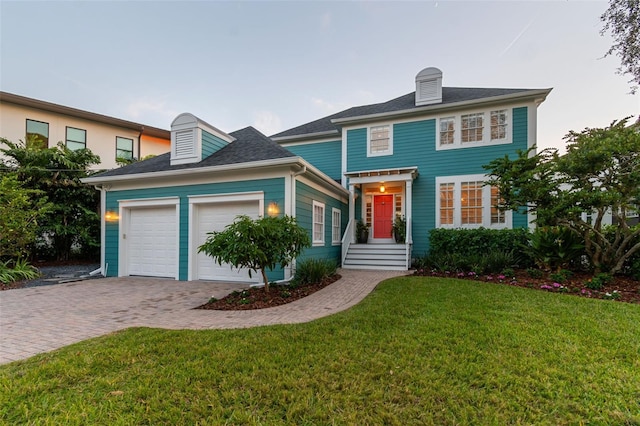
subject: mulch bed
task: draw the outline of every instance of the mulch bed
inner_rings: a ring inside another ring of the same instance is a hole
[[[615,276],[613,281],[598,290],[588,289],[587,284],[594,275],[585,273],[575,273],[563,283],[555,282],[546,274],[541,278],[533,278],[524,270],[516,270],[514,276],[507,277],[499,274],[483,275],[478,276],[472,273],[441,273],[424,270],[416,270],[413,275],[455,278],[515,286],[557,293],[563,293],[588,298],[614,300],[623,302],[640,304],[640,282],[626,276]]]
[[[251,310],[268,308],[283,305],[304,298],[333,283],[341,278],[340,274],[335,274],[318,283],[295,286],[281,285],[270,285],[270,292],[266,293],[264,287],[251,287],[247,289],[235,291],[221,299],[211,300],[207,303],[194,309],[223,310]]]

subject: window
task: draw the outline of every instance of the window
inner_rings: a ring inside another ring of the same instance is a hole
[[[336,245],[341,243],[341,210],[334,208],[332,208],[332,244]]]
[[[369,128],[368,149],[368,156],[384,155],[388,155],[392,154],[392,140],[390,126],[388,125],[383,125]]]
[[[507,115],[506,110],[498,110],[496,111],[491,111],[491,136],[490,140],[497,140],[506,139],[507,135]]]
[[[126,138],[122,137],[116,137],[116,159],[120,158],[129,160],[133,160],[133,139]]]
[[[469,175],[467,176],[436,177],[436,184],[437,193],[436,200],[436,227],[475,228],[479,227],[496,228],[511,228],[512,211],[500,211],[497,207],[500,201],[498,188],[485,185],[486,175]]]
[[[441,183],[440,186],[440,225],[453,225],[454,221],[454,183]]]
[[[511,118],[508,109],[495,109],[497,110],[485,109],[487,110],[475,111],[465,114],[447,116],[438,118],[436,130],[436,150],[441,150],[505,144],[512,143],[512,132],[508,129],[511,125]]]
[[[440,145],[449,145],[454,143],[454,135],[455,121],[455,117],[448,117],[440,119]]]
[[[499,194],[499,189],[493,186],[490,188],[491,192],[491,225],[498,224],[504,224],[506,220],[505,211],[501,211],[498,207],[503,201]]]
[[[315,201],[314,200],[312,204],[313,208],[313,245],[324,245],[324,223],[324,214],[325,208],[324,204]]]
[[[482,224],[483,203],[482,202],[482,188],[483,184],[480,180],[473,182],[462,182],[461,187],[461,225],[474,224]]]
[[[462,115],[461,120],[461,140],[463,143],[472,142],[477,142],[482,141],[483,137],[483,129],[484,113],[474,113],[470,114]]]
[[[70,150],[74,150],[82,149],[86,148],[86,130],[79,129],[71,127],[66,127],[66,145]]]
[[[49,124],[45,122],[35,121],[37,120],[26,119],[26,140],[27,144],[33,143],[42,148],[48,148],[49,130]]]

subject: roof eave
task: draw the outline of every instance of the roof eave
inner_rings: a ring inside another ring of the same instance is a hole
[[[329,131],[317,132],[311,133],[307,133],[298,135],[275,137],[271,137],[272,140],[276,142],[291,142],[300,139],[310,139],[323,138],[329,136],[339,136],[340,132],[337,130],[331,130]]]
[[[458,102],[446,104],[436,104],[412,109],[350,117],[334,119],[330,120],[333,124],[340,125],[382,119],[420,115],[426,113],[434,111],[445,111],[463,108],[472,105],[487,105],[509,101],[528,99],[534,100],[538,105],[544,101],[552,89],[542,89],[530,90],[511,94]]]

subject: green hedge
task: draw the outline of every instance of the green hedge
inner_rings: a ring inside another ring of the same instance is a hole
[[[521,249],[528,245],[530,232],[523,228],[498,230],[482,228],[472,229],[448,229],[438,228],[430,230],[430,249],[429,254],[441,254],[445,253],[460,256],[467,256],[488,255],[495,252],[507,253],[512,252],[519,267],[526,267],[532,264],[531,258]]]

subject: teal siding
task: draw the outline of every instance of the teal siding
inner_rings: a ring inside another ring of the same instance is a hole
[[[357,171],[418,166],[419,175],[413,183],[413,218],[412,223],[414,247],[414,255],[418,256],[424,254],[428,249],[428,235],[430,230],[434,228],[436,221],[435,202],[436,198],[435,183],[436,177],[486,173],[482,166],[494,159],[508,154],[515,156],[516,150],[527,150],[528,125],[527,107],[512,109],[513,118],[512,135],[513,143],[505,145],[497,145],[436,151],[436,120],[432,119],[393,124],[393,155],[372,157],[367,157],[367,128],[347,130],[347,171]],[[527,227],[526,214],[513,214],[513,227]],[[357,210],[356,218],[360,217]]]
[[[106,210],[118,211],[118,200],[146,199],[168,197],[180,197],[179,248],[179,280],[187,280],[188,274],[188,222],[189,218],[188,197],[195,195],[209,195],[244,192],[264,191],[264,208],[266,209],[269,203],[274,201],[284,207],[284,178],[266,179],[221,183],[194,185],[119,191],[109,191],[106,195]],[[108,265],[107,276],[118,276],[118,242],[119,227],[117,223],[107,223],[105,230],[105,261]],[[267,274],[270,280],[284,279],[283,271],[280,269]]]
[[[342,152],[341,147],[341,140],[325,142],[301,145],[285,146],[291,152],[303,158],[314,166],[333,179],[340,181],[342,176],[341,163]]]
[[[336,208],[341,210],[341,236],[344,232],[348,221],[348,204],[298,181],[296,184],[296,218],[299,224],[307,230],[312,241],[313,238],[312,232],[313,226],[313,221],[312,217],[313,213],[312,203],[315,201],[325,204],[325,241],[323,246],[308,247],[298,259],[303,260],[307,258],[313,258],[334,259],[339,263],[341,256],[341,245],[332,246],[332,208]]]
[[[202,156],[201,160],[208,157],[222,148],[229,144],[228,142],[222,139],[203,130],[202,131]]]

